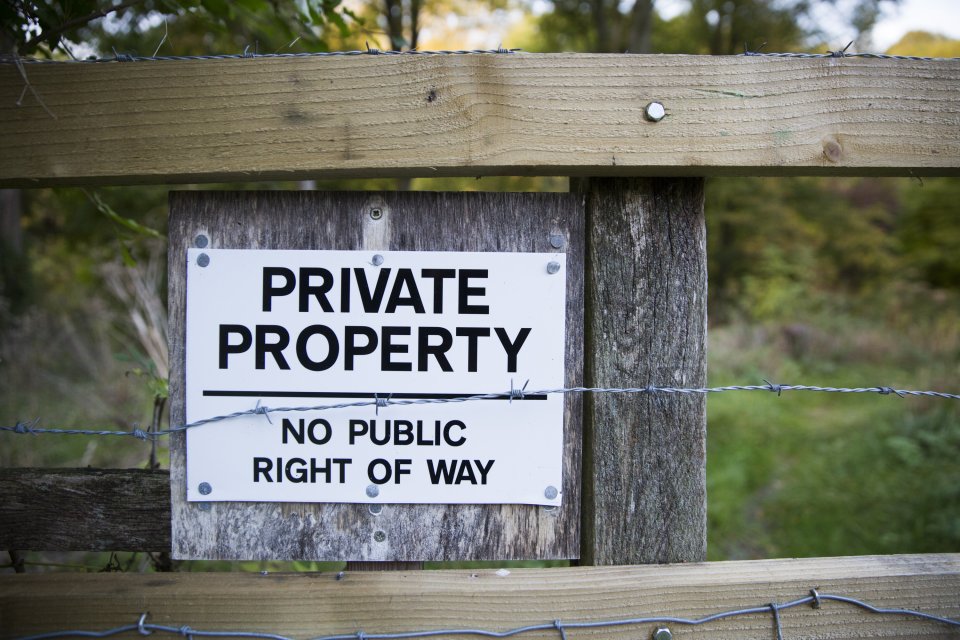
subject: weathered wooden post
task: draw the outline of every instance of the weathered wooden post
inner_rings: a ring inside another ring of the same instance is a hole
[[[585,193],[587,224],[585,385],[603,387],[647,386],[704,387],[706,380],[706,245],[703,203],[704,179],[628,179],[600,178],[572,182],[571,188]],[[581,563],[600,565],[702,561],[706,559],[705,396],[653,393],[635,395],[604,393],[585,398],[584,467]]]
[[[449,194],[294,194],[174,195],[171,231],[172,316],[175,329],[184,324],[186,250],[201,237],[213,249],[342,249],[374,251],[446,249],[556,251],[570,258],[565,386],[621,387],[646,385],[696,387],[705,385],[705,327],[706,287],[702,179],[597,179],[575,183],[581,197]],[[364,504],[282,504],[233,502],[187,503],[183,436],[173,438],[173,482],[174,552],[187,557],[276,557],[396,562],[435,559],[577,558],[588,564],[627,564],[705,560],[705,399],[700,395],[600,393],[583,398],[568,394],[561,512],[547,515],[540,506],[395,506],[369,513]],[[173,398],[182,398],[183,331],[176,329]],[[584,476],[579,475],[579,408],[585,401]],[[587,294],[582,304],[578,269],[586,242]],[[578,550],[576,525],[581,488],[583,541]],[[577,321],[585,306],[588,321],[585,339]],[[176,422],[186,421],[181,402],[172,413]],[[515,533],[490,537],[491,526]],[[580,354],[586,355],[586,374],[581,376]]]

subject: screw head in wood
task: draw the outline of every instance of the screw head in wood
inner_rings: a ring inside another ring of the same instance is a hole
[[[200,267],[207,267],[210,262],[210,258],[208,254],[202,253],[197,258],[197,265]]]
[[[555,274],[559,272],[560,266],[559,262],[552,261],[547,264],[547,274]]]
[[[672,633],[668,628],[664,627],[662,628],[658,628],[654,631],[653,636],[653,640],[672,640]]]
[[[666,116],[664,104],[655,101],[648,104],[645,108],[645,116],[648,121],[655,122],[661,121]]]
[[[371,220],[378,220],[382,219],[383,215],[383,211],[380,207],[375,207],[370,209],[369,213]]]
[[[198,248],[205,248],[209,245],[209,240],[207,236],[202,234],[198,234],[195,239],[195,246]]]
[[[208,495],[212,493],[212,487],[208,482],[203,482],[199,484],[198,490],[201,495]]]
[[[386,540],[386,535],[384,531],[379,530],[375,532],[373,536],[374,540],[378,542],[382,542]]]
[[[557,234],[552,234],[549,239],[551,247],[555,249],[561,249],[564,245],[564,236]]]
[[[368,510],[370,514],[376,516],[381,514],[384,506],[377,504],[372,504],[374,505],[369,505]]]

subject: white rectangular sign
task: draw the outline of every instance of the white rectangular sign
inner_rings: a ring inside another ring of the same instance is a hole
[[[534,392],[564,387],[565,259],[564,254],[505,253],[192,249],[188,251],[186,341],[186,414],[188,423],[259,407],[265,412],[212,422],[187,430],[187,498],[191,501],[342,502],[453,504],[561,504],[564,395]],[[509,390],[525,386],[531,393],[511,400]],[[457,399],[484,394],[498,394],[496,398],[461,401]]]

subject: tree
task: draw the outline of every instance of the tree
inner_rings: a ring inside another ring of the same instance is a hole
[[[73,0],[67,3],[50,0],[15,1],[0,3],[0,54],[54,58],[74,57],[74,49],[93,50],[99,55],[109,55],[114,51],[148,56],[154,53],[186,55],[250,51],[303,50],[325,50],[330,36],[343,37],[349,34],[350,11],[340,6],[340,0],[305,0],[301,2],[275,2],[271,0],[121,0]],[[22,232],[23,226],[31,226],[36,236],[36,220],[23,220],[32,199],[57,207],[55,200],[42,193],[3,189],[0,193],[0,311],[18,313],[24,309],[30,296],[31,267]],[[76,218],[84,223],[78,237],[85,237],[93,230],[102,230],[108,236],[117,236],[116,220],[103,215],[80,194],[81,208]],[[129,238],[120,243],[121,252],[129,253]],[[142,203],[145,199],[134,197],[133,201]],[[85,210],[89,217],[79,214]]]
[[[71,44],[81,42],[104,53],[110,53],[108,45],[113,37],[142,32],[165,22],[198,25],[220,40],[226,35],[246,46],[261,42],[266,46],[280,46],[295,42],[312,50],[323,50],[331,29],[342,36],[350,31],[346,20],[353,16],[349,10],[340,6],[340,0],[305,0],[301,2],[276,2],[272,0],[241,0],[234,2],[222,0],[125,0],[118,2],[99,0],[74,0],[70,2],[14,0],[0,8],[0,42],[20,55],[36,55],[51,57],[59,53],[71,56]],[[152,52],[139,52],[145,56]]]
[[[801,50],[809,38],[817,35],[815,29],[803,25],[812,25],[816,5],[836,4],[835,0],[692,0],[687,11],[669,20],[663,20],[656,12],[656,0],[634,0],[630,4],[614,0],[553,0],[553,11],[540,18],[542,37],[536,48],[543,50],[569,50],[603,52],[731,54],[742,52],[745,45],[755,49],[766,43],[769,50]],[[869,32],[878,17],[880,0],[858,0],[846,16],[856,34]]]

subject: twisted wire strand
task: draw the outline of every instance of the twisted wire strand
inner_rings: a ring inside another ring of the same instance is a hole
[[[310,640],[403,640],[441,636],[475,636],[491,638],[507,638],[531,632],[555,630],[559,633],[561,640],[565,640],[567,631],[573,629],[590,629],[651,624],[670,624],[690,626],[699,626],[725,619],[769,613],[773,619],[778,640],[782,640],[783,634],[780,612],[809,604],[814,609],[820,609],[824,600],[846,604],[876,615],[897,616],[941,624],[951,627],[960,627],[960,620],[904,608],[887,608],[874,605],[852,597],[834,594],[821,593],[812,588],[809,595],[781,604],[773,603],[766,605],[724,611],[697,618],[662,616],[562,623],[558,621],[522,626],[502,631],[466,628],[377,633],[366,633],[361,630],[354,633],[319,636]],[[271,633],[247,631],[209,631],[183,626],[160,625],[146,622],[147,614],[143,613],[136,624],[129,624],[102,631],[76,630],[63,630],[21,637],[16,640],[49,640],[72,637],[103,638],[134,631],[145,636],[156,632],[182,636],[186,638],[201,637],[220,638],[224,637],[269,640],[295,640],[291,637]]]
[[[250,52],[249,48],[242,53],[195,55],[155,55],[145,56],[114,51],[113,56],[104,56],[79,60],[57,60],[5,54],[0,55],[0,64],[89,64],[207,60],[341,57],[372,56],[445,56],[510,54],[521,53],[523,49],[515,48],[428,50],[409,50],[399,51],[374,49],[337,51],[265,53]],[[744,50],[742,55],[746,57],[790,58],[795,59],[856,58],[904,61],[943,61],[960,60],[956,58],[888,54],[867,52],[861,53],[847,53],[848,44],[845,49],[820,53],[798,52],[767,52]]]
[[[795,391],[852,394],[864,394],[895,395],[901,398],[910,397],[927,397],[956,400],[960,400],[960,394],[923,390],[897,389],[883,386],[854,388],[825,386],[777,384],[767,382],[762,385],[737,385],[693,388],[658,386],[649,385],[644,387],[572,387],[526,391],[526,384],[521,388],[515,388],[512,383],[507,391],[456,397],[401,399],[375,394],[373,399],[320,405],[271,407],[263,406],[259,400],[253,408],[197,420],[186,424],[150,432],[135,427],[128,431],[116,430],[71,428],[63,429],[37,427],[39,419],[28,422],[18,422],[12,426],[0,426],[0,432],[37,435],[46,434],[100,436],[131,436],[141,440],[155,440],[160,437],[189,430],[200,426],[252,415],[263,415],[271,424],[270,413],[316,412],[348,408],[375,407],[376,413],[391,406],[423,405],[457,403],[497,399],[522,400],[527,396],[558,394],[586,393],[633,394],[652,393],[690,395],[702,395],[729,392],[746,392],[757,391],[772,392],[780,396],[785,392]]]
[[[874,53],[852,53],[838,52],[816,53],[786,52],[763,52],[745,51],[743,55],[747,57],[760,57],[783,58],[806,59],[843,58],[852,58],[873,59],[907,61],[945,61],[960,60],[960,58],[954,57],[950,58],[919,56],[901,55]]]
[[[201,60],[259,59],[282,58],[351,57],[356,56],[448,56],[471,55],[514,54],[523,50],[517,48],[507,49],[501,47],[496,49],[428,50],[410,50],[398,51],[370,48],[363,50],[316,52],[256,53],[247,51],[235,54],[185,55],[144,56],[114,52],[115,55],[81,60],[58,60],[19,56],[7,54],[0,55],[0,63],[13,64],[19,63],[36,64],[97,64],[119,62],[155,62]]]

